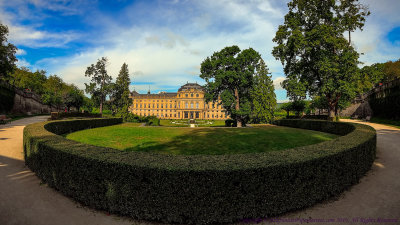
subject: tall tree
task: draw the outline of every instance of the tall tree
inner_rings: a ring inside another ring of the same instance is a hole
[[[2,24],[0,24],[0,79],[4,79],[7,78],[8,74],[14,71],[15,65],[15,63],[17,60],[15,56],[17,49],[13,44],[9,43],[7,38],[8,34],[8,27]]]
[[[274,85],[267,67],[261,58],[259,66],[256,73],[254,77],[254,86],[251,92],[252,97],[253,101],[253,105],[252,109],[254,115],[255,114],[257,118],[264,122],[268,122],[272,121],[274,114],[274,110],[276,106],[276,96],[274,90]]]
[[[44,86],[44,92],[42,95],[42,101],[46,104],[48,104],[55,105],[59,110],[63,103],[62,95],[65,84],[61,78],[56,75],[52,75],[48,77],[48,78],[45,82],[43,86]]]
[[[340,0],[340,4],[339,5],[336,9],[338,16],[343,25],[348,33],[348,39],[350,46],[351,44],[351,32],[355,31],[357,29],[363,30],[362,29],[365,23],[366,17],[370,15],[370,10],[369,12],[368,7],[358,2],[358,0]]]
[[[85,74],[86,77],[91,77],[91,83],[89,83],[89,85],[85,83],[86,89],[85,88],[86,93],[91,94],[93,98],[97,98],[99,99],[100,109],[100,114],[102,114],[103,107],[103,103],[105,102],[106,97],[110,92],[110,86],[112,79],[112,77],[108,75],[106,68],[108,60],[104,57],[102,57],[102,58],[98,60],[96,64],[91,64],[91,66],[87,67]]]
[[[216,101],[221,98],[222,104],[232,119],[236,120],[238,127],[244,126],[250,118],[252,105],[251,90],[254,84],[254,80],[253,78],[256,72],[256,68],[259,68],[261,59],[260,54],[251,48],[241,51],[238,46],[232,46],[230,47],[226,47],[220,51],[214,53],[211,57],[207,57],[201,64],[201,72],[200,77],[206,80],[205,90],[206,94],[205,95],[206,101]]]
[[[300,81],[307,91],[308,96],[326,96],[329,106],[329,117],[333,120],[336,106],[343,95],[352,96],[356,91],[356,77],[359,54],[348,42],[344,36],[344,32],[349,30],[350,24],[344,23],[342,16],[337,13],[343,1],[333,0],[294,0],[288,3],[289,11],[285,16],[285,20],[284,24],[280,26],[273,40],[277,45],[272,52],[276,59],[280,60],[284,66],[284,71],[289,81]]]
[[[72,84],[66,84],[63,91],[62,98],[63,102],[66,106],[69,112],[71,107],[75,107],[78,112],[80,111],[80,107],[84,104],[84,96],[83,91],[79,89],[76,85]]]
[[[130,93],[129,88],[130,82],[128,66],[125,62],[122,66],[118,76],[117,76],[115,85],[114,86],[114,92],[112,97],[113,103],[113,105],[118,113],[125,117],[128,112],[128,109],[131,104],[130,98],[129,97]]]

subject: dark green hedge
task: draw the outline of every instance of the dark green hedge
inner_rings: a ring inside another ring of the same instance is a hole
[[[15,92],[6,87],[2,86],[1,82],[0,85],[0,113],[7,113],[11,111],[13,107],[14,103],[14,100]]]
[[[234,222],[246,218],[258,218],[277,215],[293,210],[304,208],[337,195],[350,186],[356,183],[370,168],[375,158],[376,142],[376,131],[367,125],[304,120],[284,120],[276,122],[280,125],[324,131],[344,135],[334,140],[313,145],[277,152],[229,155],[206,155],[178,156],[138,152],[124,152],[108,148],[91,146],[69,140],[57,135],[76,130],[119,122],[112,119],[95,119],[90,120],[45,122],[29,125],[24,129],[24,148],[26,164],[42,179],[50,186],[80,202],[91,207],[135,218],[172,223],[181,223],[200,224]]]

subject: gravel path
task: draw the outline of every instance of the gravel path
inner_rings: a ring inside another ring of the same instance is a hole
[[[24,126],[28,124],[47,120],[46,115],[18,120],[6,125],[0,125],[0,225],[64,225],[71,224],[78,225],[97,224],[95,225],[156,224],[110,215],[106,213],[85,208],[59,193],[51,188],[41,184],[40,180],[23,164],[22,134]],[[400,130],[392,127],[370,123],[365,123],[377,129],[378,141],[377,158],[372,169],[359,183],[341,195],[338,200],[319,204],[308,209],[283,215],[280,219],[289,219],[296,222],[282,222],[276,224],[306,224],[300,219],[308,219],[308,224],[325,224],[329,218],[335,220],[332,224],[382,224],[378,219],[396,219],[399,221],[385,224],[400,224]],[[261,220],[259,224],[272,224],[268,221]]]

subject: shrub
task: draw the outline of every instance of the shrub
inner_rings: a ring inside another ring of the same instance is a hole
[[[200,224],[232,222],[247,218],[260,218],[277,215],[289,211],[307,207],[336,195],[356,183],[370,168],[375,158],[376,142],[376,131],[369,126],[336,122],[301,120],[283,120],[275,122],[280,125],[315,130],[343,135],[332,141],[275,152],[229,155],[168,155],[140,152],[124,152],[108,148],[92,146],[65,139],[60,134],[87,128],[110,125],[121,122],[120,119],[93,119],[89,120],[53,121],[28,125],[24,130],[24,151],[26,164],[44,181],[50,186],[78,201],[91,207],[136,218],[172,223],[181,223]]]
[[[226,121],[225,119],[225,127],[236,127],[237,126],[237,122],[236,121],[231,119],[227,119]]]

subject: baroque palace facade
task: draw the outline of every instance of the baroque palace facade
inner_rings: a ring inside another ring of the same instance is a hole
[[[156,116],[162,119],[199,119],[222,120],[228,119],[229,117],[223,107],[216,102],[212,102],[206,103],[204,96],[204,91],[203,87],[196,83],[187,83],[179,88],[177,93],[160,92],[159,94],[150,94],[150,90],[147,94],[140,94],[135,91],[131,93],[132,103],[130,110],[133,114],[144,116]]]

